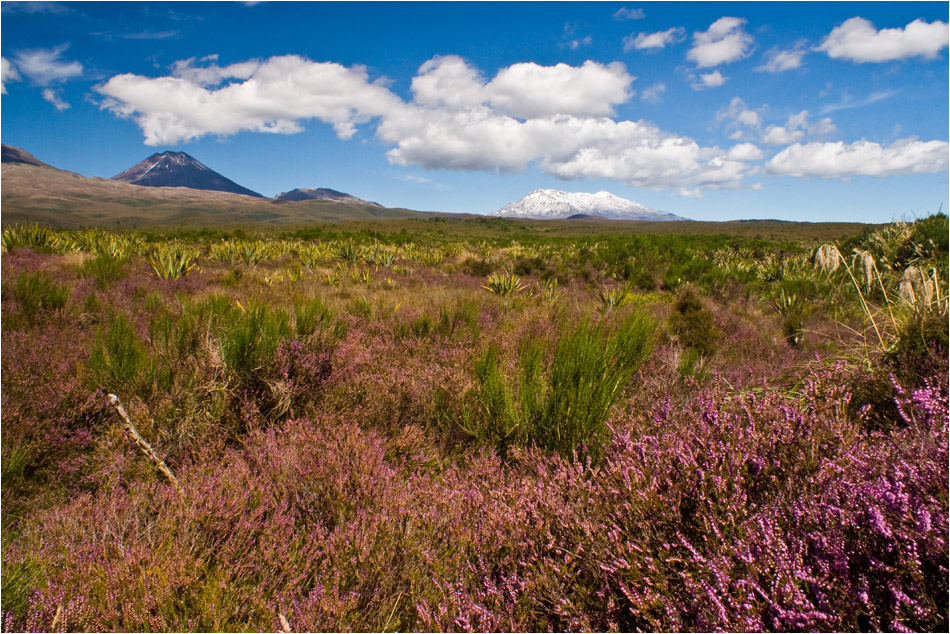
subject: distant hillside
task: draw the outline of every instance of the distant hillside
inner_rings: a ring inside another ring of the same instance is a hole
[[[2,163],[21,164],[31,165],[39,167],[46,167],[52,169],[56,169],[49,165],[36,159],[33,155],[22,149],[2,144]]]
[[[326,188],[318,188],[316,189],[295,189],[288,192],[281,193],[273,198],[274,202],[296,202],[312,200],[323,200],[381,207],[378,203],[364,200],[356,197],[349,194]]]
[[[121,226],[134,227],[157,226],[206,226],[277,225],[426,217],[430,214],[403,209],[389,209],[370,203],[358,204],[328,200],[311,200],[277,206],[269,199],[220,191],[175,187],[140,186],[117,180],[96,177],[90,178],[55,168],[37,160],[25,151],[4,146],[2,170],[2,221],[3,225],[35,222],[56,227]]]
[[[141,162],[113,177],[113,180],[123,181],[134,185],[153,187],[178,187],[214,191],[219,191],[248,196],[263,198],[261,194],[241,186],[211,169],[186,153],[169,151],[154,154]]]

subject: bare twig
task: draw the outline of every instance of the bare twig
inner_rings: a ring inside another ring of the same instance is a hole
[[[278,617],[281,627],[282,632],[289,633],[293,632],[286,618],[282,613],[278,613]]]
[[[113,407],[122,419],[126,430],[139,448],[156,466],[161,473],[168,479],[178,493],[183,492],[177,479],[162,459],[157,454],[150,445],[139,433],[134,426],[131,420],[120,401],[117,395],[109,393],[108,397]]]

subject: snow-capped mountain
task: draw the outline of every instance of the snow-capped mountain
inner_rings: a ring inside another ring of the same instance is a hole
[[[262,195],[243,187],[212,170],[186,153],[169,151],[155,154],[112,178],[121,181],[136,185],[155,187],[182,187],[203,190],[220,191],[262,198]]]
[[[574,216],[598,216],[610,219],[635,220],[657,220],[661,221],[682,220],[679,216],[655,210],[635,202],[617,196],[605,191],[594,193],[572,193],[556,190],[543,189],[537,190],[491,214],[500,217],[535,219],[564,219]]]

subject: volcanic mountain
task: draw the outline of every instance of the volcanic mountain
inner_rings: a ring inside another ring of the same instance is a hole
[[[288,192],[281,193],[274,197],[273,202],[294,202],[314,200],[324,200],[345,203],[382,207],[377,203],[364,200],[356,197],[349,194],[326,188],[319,188],[315,189],[295,189]]]
[[[660,221],[683,220],[681,217],[652,209],[640,204],[614,195],[605,191],[594,193],[572,193],[548,189],[537,190],[497,211],[491,215],[502,217],[532,219],[565,219],[575,216],[597,216],[609,219],[626,220],[645,220]]]
[[[143,161],[111,178],[135,185],[153,187],[180,187],[194,189],[226,192],[248,196],[263,198],[261,194],[243,187],[219,174],[184,152],[164,152],[154,154]]]

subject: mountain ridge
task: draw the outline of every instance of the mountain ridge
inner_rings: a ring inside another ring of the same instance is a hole
[[[346,193],[327,188],[298,188],[287,192],[283,192],[275,196],[272,200],[276,203],[308,201],[309,200],[328,200],[336,202],[383,207],[378,203],[364,200]]]

